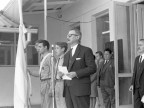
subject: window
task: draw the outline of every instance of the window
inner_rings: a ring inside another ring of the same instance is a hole
[[[14,65],[15,63],[16,54],[17,48],[18,38],[19,34],[17,33],[12,33],[0,32],[0,65],[11,66],[9,65]],[[34,33],[32,33],[31,36],[31,43],[28,45],[27,50],[27,64],[30,65],[38,65],[38,55],[35,49],[34,44],[35,46],[35,41],[38,40],[38,34]]]

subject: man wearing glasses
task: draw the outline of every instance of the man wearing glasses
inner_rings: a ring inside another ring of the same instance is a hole
[[[68,76],[73,79],[71,80],[65,80],[64,94],[66,101],[67,108],[89,108],[90,101],[90,97],[89,96],[91,92],[91,86],[90,75],[96,72],[96,66],[94,58],[94,56],[91,49],[87,47],[80,45],[81,37],[81,33],[77,28],[76,30],[75,28],[70,30],[67,36],[67,43],[70,45],[71,49],[71,50],[66,53],[64,57],[64,61],[63,66],[66,66],[68,70],[69,73],[66,75]]]

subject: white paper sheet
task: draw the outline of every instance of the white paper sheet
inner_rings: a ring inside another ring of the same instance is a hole
[[[141,102],[144,103],[144,96],[141,98]]]
[[[63,66],[58,66],[58,70],[64,74],[62,78],[64,80],[73,80],[71,78],[66,75],[67,73],[68,75],[68,72],[67,67]]]

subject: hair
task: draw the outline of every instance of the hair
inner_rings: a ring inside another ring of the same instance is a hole
[[[56,42],[55,45],[57,45],[61,47],[62,48],[64,48],[64,52],[66,52],[68,48],[68,44],[65,42]]]
[[[82,35],[79,29],[77,28],[73,28],[69,30],[72,31],[72,30],[76,32],[75,33],[79,36],[79,44],[81,41]]]
[[[101,51],[97,51],[96,54],[98,54],[103,57],[103,53]]]
[[[111,54],[112,54],[112,50],[108,48],[107,48],[103,51],[105,52],[106,51],[110,53]]]
[[[44,47],[47,46],[47,50],[49,50],[50,45],[48,41],[46,40],[38,40],[34,43],[42,43]]]

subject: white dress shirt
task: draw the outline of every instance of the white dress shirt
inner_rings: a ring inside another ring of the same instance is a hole
[[[71,46],[72,50],[72,57],[75,53],[75,51],[78,45],[77,43],[76,46],[75,44],[72,48]]]

